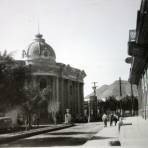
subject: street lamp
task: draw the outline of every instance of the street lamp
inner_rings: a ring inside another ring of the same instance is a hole
[[[121,81],[121,77],[119,77],[119,85],[120,97],[120,113],[122,117],[122,102],[121,104],[122,96],[122,92]]]

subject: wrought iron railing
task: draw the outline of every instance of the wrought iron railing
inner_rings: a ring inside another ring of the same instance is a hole
[[[134,29],[130,30],[129,31],[129,42],[133,42],[136,41],[136,30],[132,30]]]

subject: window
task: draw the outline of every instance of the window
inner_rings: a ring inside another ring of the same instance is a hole
[[[42,89],[46,88],[47,84],[46,79],[41,79],[40,82],[40,89]]]

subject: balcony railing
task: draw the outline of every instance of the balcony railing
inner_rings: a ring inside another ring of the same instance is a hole
[[[129,30],[129,42],[134,42],[136,39],[136,30]]]

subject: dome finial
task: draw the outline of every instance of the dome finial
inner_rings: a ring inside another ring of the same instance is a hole
[[[40,34],[40,26],[39,19],[38,17],[37,24],[37,32],[39,32],[35,35],[36,39],[41,39],[42,38],[42,34]]]
[[[38,34],[40,34],[40,29],[39,22],[39,18],[38,20]]]

